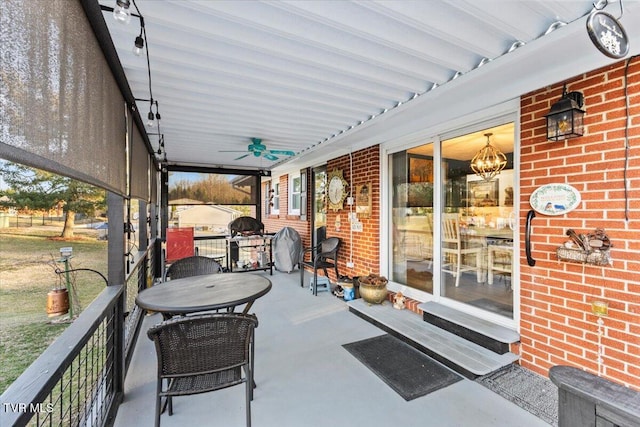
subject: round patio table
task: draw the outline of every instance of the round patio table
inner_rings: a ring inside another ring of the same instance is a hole
[[[171,280],[141,291],[136,298],[136,304],[147,310],[163,313],[163,315],[183,315],[196,312],[224,309],[232,311],[239,305],[246,304],[243,313],[247,314],[254,301],[269,292],[272,285],[270,280],[257,274],[239,273],[218,273]]]

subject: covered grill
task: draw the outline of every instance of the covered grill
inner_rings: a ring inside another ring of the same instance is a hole
[[[264,235],[264,224],[260,221],[252,217],[247,216],[243,216],[235,219],[229,225],[230,234],[233,238],[238,235],[246,236],[255,235]]]

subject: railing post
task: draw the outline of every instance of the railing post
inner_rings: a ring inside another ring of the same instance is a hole
[[[149,225],[147,221],[147,204],[144,200],[139,200],[138,203],[139,220],[138,223],[138,241],[137,243],[139,250],[143,250],[148,247],[149,242],[148,237],[149,230],[148,229]]]
[[[108,243],[108,286],[125,285],[123,292],[114,306],[114,321],[108,325],[108,334],[111,338],[107,343],[107,351],[113,358],[113,384],[115,401],[111,408],[117,409],[123,397],[125,372],[124,365],[125,356],[124,349],[124,336],[125,304],[127,296],[124,265],[125,261],[124,214],[124,197],[108,191],[107,196],[107,206],[109,214]],[[108,418],[115,417],[115,413],[110,413]]]
[[[125,310],[126,295],[126,291],[121,293],[113,308],[113,315],[114,323],[108,328],[114,328],[108,332],[114,332],[108,335],[112,338],[107,343],[107,349],[114,349],[109,353],[113,359],[113,389],[114,403],[110,405],[109,412],[106,419],[106,424],[109,426],[115,422],[117,411],[124,397],[125,363],[124,338],[125,318],[124,314]]]
[[[124,284],[125,280],[124,260],[126,251],[125,249],[124,228],[124,200],[122,196],[109,192],[107,194],[107,206],[109,214],[108,233],[108,279],[109,285],[119,285]]]

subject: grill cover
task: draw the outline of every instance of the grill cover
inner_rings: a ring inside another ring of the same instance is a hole
[[[298,263],[302,249],[302,242],[299,233],[294,229],[289,227],[285,227],[275,234],[272,240],[272,246],[275,268],[279,271],[290,273]]]

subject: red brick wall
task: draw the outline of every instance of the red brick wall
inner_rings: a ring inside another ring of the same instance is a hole
[[[521,129],[520,222],[524,224],[526,214],[530,210],[529,197],[536,188],[549,183],[568,183],[581,193],[582,202],[574,211],[558,216],[537,215],[532,222],[532,256],[538,261],[534,267],[528,266],[525,257],[521,258],[521,365],[544,374],[554,365],[574,365],[598,374],[598,338],[597,317],[591,313],[591,301],[602,300],[609,302],[609,316],[604,319],[604,333],[601,339],[604,351],[601,368],[604,376],[614,381],[640,390],[640,61],[636,58],[629,66],[627,78],[630,120],[628,132],[629,158],[628,171],[629,221],[625,221],[624,178],[625,152],[625,61],[574,78],[566,82],[568,91],[582,91],[585,97],[585,136],[556,142],[546,140],[545,115],[562,94],[562,83],[524,95],[521,99]],[[604,228],[614,246],[611,252],[613,262],[611,266],[602,267],[557,261],[555,250],[567,240],[565,233],[570,227],[578,233],[590,233],[596,228]]]
[[[363,232],[353,232],[353,245],[350,238],[350,226],[348,220],[349,208],[345,201],[344,209],[337,211],[329,210],[327,214],[327,237],[338,237],[342,239],[342,244],[339,254],[339,271],[341,275],[354,276],[365,275],[372,272],[379,273],[379,253],[380,169],[380,151],[378,145],[352,153],[352,159],[353,173],[351,173],[349,155],[330,160],[327,164],[327,174],[336,169],[342,170],[349,189],[352,184],[355,192],[355,186],[370,183],[372,202],[372,215],[368,218],[359,218],[363,225]],[[300,221],[299,216],[288,215],[288,175],[279,177],[280,189],[280,205],[279,214],[266,216],[262,220],[268,232],[276,232],[285,227],[291,227],[297,230],[302,239],[304,247],[308,247],[310,243],[310,221]],[[307,212],[311,212],[311,202],[313,198],[313,190],[310,186],[308,198],[308,207]],[[347,268],[346,264],[349,260],[350,252],[353,246],[352,260],[355,268]],[[341,230],[336,232],[335,221],[338,214],[341,219]],[[262,202],[264,206],[267,195],[263,185],[262,192],[263,196]],[[335,281],[335,273],[329,271],[331,280]]]
[[[379,261],[380,229],[379,225],[380,213],[380,151],[379,146],[374,146],[352,153],[351,163],[348,155],[331,160],[327,164],[327,174],[336,169],[342,170],[345,179],[355,192],[357,186],[363,184],[370,183],[372,202],[372,212],[370,218],[358,218],[363,225],[363,232],[353,232],[353,241],[351,241],[350,225],[348,221],[349,208],[345,202],[343,210],[338,211],[328,210],[327,215],[327,237],[334,236],[342,238],[339,260],[339,269],[340,273],[351,277],[365,275],[372,273],[379,273]],[[336,231],[335,222],[337,215],[340,215],[341,231]],[[350,255],[355,268],[347,268],[346,264],[349,260]]]

